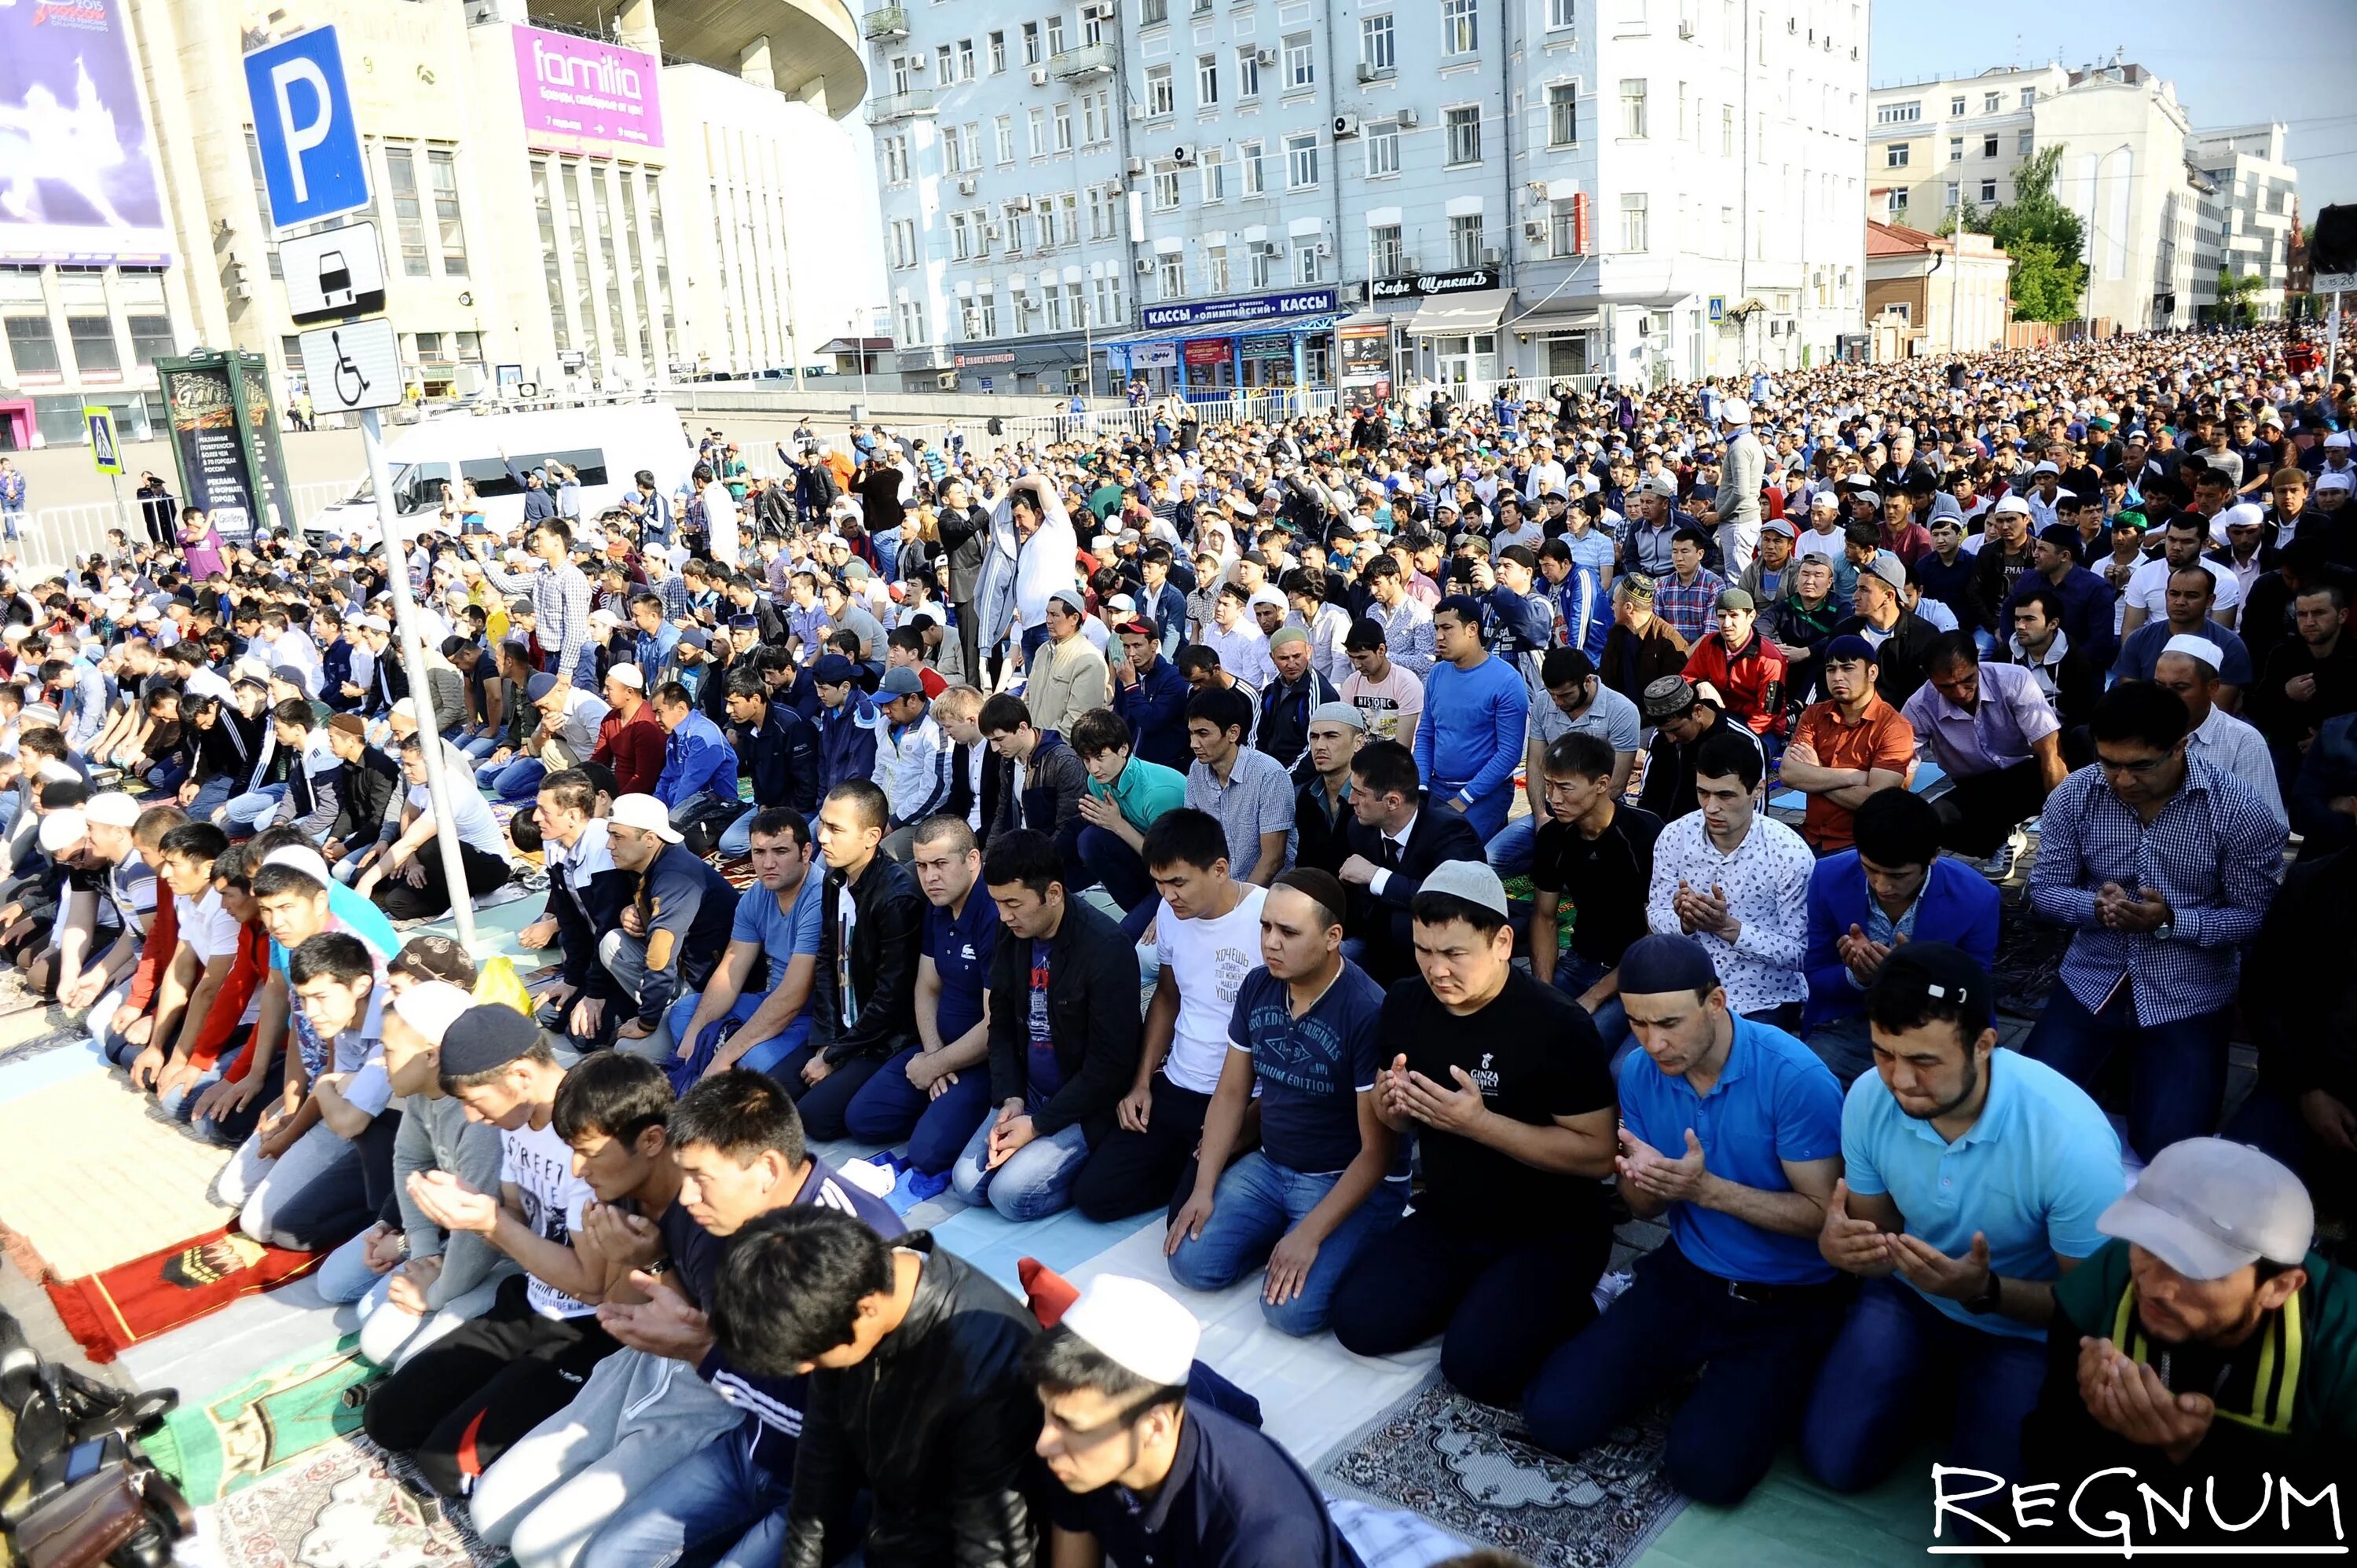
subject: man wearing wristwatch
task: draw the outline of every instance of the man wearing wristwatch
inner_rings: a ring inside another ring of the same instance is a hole
[[[2268,805],[2244,781],[2186,749],[2191,717],[2179,693],[2152,682],[2126,681],[2097,700],[2089,723],[2098,762],[2067,776],[2045,801],[2029,898],[2040,918],[2075,929],[2046,1006],[2023,1051],[2083,1087],[2093,1086],[2114,1052],[2126,1048],[2134,1059],[2128,1107],[2128,1141],[2146,1162],[2170,1144],[2215,1131],[2227,1080],[2229,1029],[2235,1009],[2241,950],[2254,941],[2277,887],[2286,833]]]
[[[1866,999],[1875,1070],[1852,1084],[1842,1110],[1843,1180],[1835,1185],[1817,1245],[1826,1262],[1863,1280],[1803,1415],[1800,1447],[1810,1474],[1838,1492],[1875,1486],[1913,1449],[1921,1413],[1948,1402],[1928,1395],[1936,1382],[1952,1384],[1953,1413],[1943,1463],[2009,1477],[2019,1475],[2021,1422],[2037,1402],[2046,1369],[2046,1326],[2054,1311],[2053,1283],[2104,1244],[2095,1221],[2124,1189],[2117,1139],[2093,1099],[2054,1069],[1997,1047],[1991,979],[1977,961],[1950,943],[1925,941],[1898,946],[1884,961]]]

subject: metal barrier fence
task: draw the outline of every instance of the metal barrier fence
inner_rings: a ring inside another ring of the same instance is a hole
[[[145,525],[137,499],[126,494],[120,511],[112,500],[46,508],[28,513],[21,537],[7,544],[21,565],[54,571],[63,569],[75,560],[105,551],[107,532],[121,528],[135,543],[145,541]],[[350,498],[360,488],[361,477],[345,479],[310,482],[294,487],[294,516],[287,524],[297,529],[328,507]]]

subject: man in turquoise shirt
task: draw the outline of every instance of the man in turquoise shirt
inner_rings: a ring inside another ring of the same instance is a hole
[[[1996,1046],[1990,978],[1975,960],[1952,944],[1928,941],[1900,946],[1884,963],[1867,997],[1875,1070],[1854,1082],[1841,1117],[1846,1180],[1836,1186],[1818,1242],[1825,1261],[1864,1280],[1803,1422],[1802,1453],[1811,1475],[1837,1491],[1859,1490],[1879,1482],[1910,1449],[1935,1380],[1953,1383],[1954,1411],[1945,1463],[2011,1477],[2020,1475],[2020,1430],[2043,1384],[2053,1282],[2105,1243],[2096,1220],[2125,1188],[2117,1139],[2096,1102],[2056,1069]]]
[[[1086,789],[1078,807],[1082,822],[1077,849],[1085,868],[1124,910],[1123,930],[1135,941],[1151,922],[1158,899],[1142,857],[1145,832],[1161,815],[1184,804],[1186,776],[1177,770],[1134,757],[1127,723],[1108,707],[1084,711],[1071,722],[1068,740],[1087,768]]]

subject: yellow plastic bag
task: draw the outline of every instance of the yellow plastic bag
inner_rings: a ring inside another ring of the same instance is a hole
[[[503,1004],[513,1008],[529,1018],[534,1017],[536,1009],[530,993],[510,958],[500,955],[490,958],[481,964],[472,995],[478,1004]]]

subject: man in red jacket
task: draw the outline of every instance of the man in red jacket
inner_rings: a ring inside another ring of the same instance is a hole
[[[651,793],[664,766],[667,736],[644,695],[644,676],[636,663],[618,662],[609,669],[603,684],[603,694],[611,710],[601,722],[590,761],[612,768],[618,794]]]
[[[1757,615],[1752,595],[1741,588],[1727,588],[1716,599],[1717,631],[1706,636],[1690,652],[1683,675],[1719,705],[1727,717],[1742,722],[1756,735],[1781,739],[1786,732],[1787,660],[1777,645],[1755,632]]]

